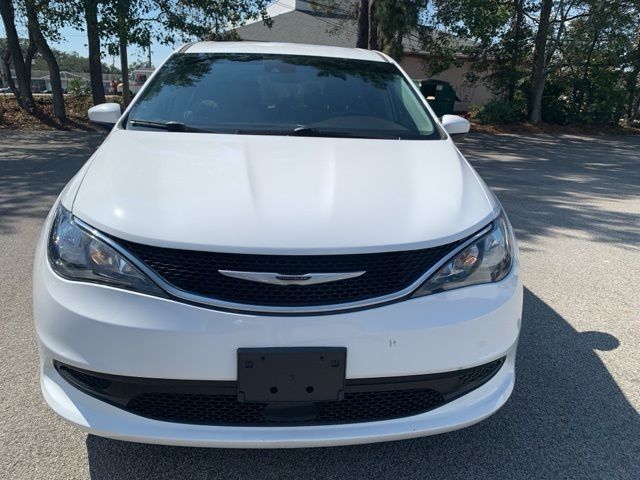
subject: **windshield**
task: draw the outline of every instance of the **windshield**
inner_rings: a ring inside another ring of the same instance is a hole
[[[185,54],[173,55],[164,65],[135,103],[128,116],[127,128],[140,129],[160,128],[168,130],[267,135],[297,135],[372,138],[437,139],[441,138],[424,104],[397,68],[390,63],[307,56],[247,54]]]

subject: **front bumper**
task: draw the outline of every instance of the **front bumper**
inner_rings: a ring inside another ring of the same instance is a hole
[[[82,393],[69,384],[50,365],[43,368],[41,385],[44,397],[51,408],[59,415],[84,431],[94,434],[120,440],[171,445],[228,448],[287,448],[333,446],[379,442],[413,438],[447,432],[472,425],[491,415],[506,402],[512,391],[515,379],[514,364],[516,349],[515,344],[508,352],[506,362],[498,374],[481,387],[454,401],[424,414],[386,421],[340,425],[293,427],[221,427],[162,422],[134,415]]]
[[[45,399],[56,413],[86,431],[117,439],[166,444],[221,447],[304,447],[364,443],[414,437],[450,431],[476,423],[495,412],[508,398],[513,388],[515,356],[522,311],[522,286],[516,262],[510,275],[499,283],[460,289],[362,311],[314,316],[262,316],[218,311],[98,285],[67,281],[52,273],[46,258],[43,238],[37,250],[34,273],[34,313],[41,356],[42,388]],[[80,368],[122,376],[195,380],[235,381],[237,373],[236,350],[243,347],[289,347],[294,346],[346,346],[348,353],[346,375],[348,379],[407,376],[453,371],[476,366],[506,356],[505,364],[490,381],[460,398],[429,412],[400,419],[342,425],[292,427],[218,427],[164,422],[138,416],[82,393],[62,378],[53,367],[54,360]]]

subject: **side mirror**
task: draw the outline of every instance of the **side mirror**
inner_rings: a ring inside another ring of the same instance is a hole
[[[90,121],[94,123],[109,127],[113,127],[117,122],[121,115],[121,106],[117,103],[104,103],[93,107],[88,110],[88,116]]]
[[[455,115],[444,115],[441,123],[445,130],[450,136],[454,137],[463,136],[470,132],[470,125],[469,121],[459,116]]]

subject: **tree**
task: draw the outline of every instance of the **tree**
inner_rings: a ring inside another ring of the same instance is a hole
[[[9,87],[11,91],[17,99],[19,99],[19,95],[12,76],[10,71],[11,67],[11,56],[8,47],[6,38],[2,38],[4,39],[0,39],[0,77],[3,81]]]
[[[379,41],[383,50],[392,57],[399,60],[404,55],[404,42],[409,36],[417,35],[421,10],[426,7],[425,2],[419,1],[393,0],[376,0],[373,12],[375,22],[380,34]]]
[[[51,48],[52,51],[59,65],[60,71],[79,72],[89,73],[89,63],[88,58],[80,55],[76,52],[66,52]],[[43,58],[36,56],[33,63],[33,68],[37,70],[44,70],[48,68],[46,62]],[[120,73],[119,68],[110,66],[103,62],[102,65],[102,72],[116,73],[116,74]],[[46,33],[48,39],[51,41],[51,33],[48,29]],[[48,26],[51,20],[48,16],[44,19]]]
[[[629,108],[630,102],[632,111],[637,89],[637,61],[634,57],[637,45],[640,4],[635,0],[611,2],[595,0],[587,3],[579,15],[573,14],[573,20],[567,23],[563,39],[557,50],[557,54],[548,67],[547,87],[552,89],[551,95],[543,94],[542,109],[542,120],[584,124],[617,124],[621,117],[631,118]]]
[[[624,83],[627,95],[625,115],[627,123],[630,123],[640,115],[640,23],[640,10],[635,17],[635,32],[631,35],[629,48],[625,56],[626,74],[624,78]]]
[[[61,121],[66,120],[66,116],[64,98],[59,66],[54,54],[49,46],[41,28],[37,11],[46,9],[46,5],[37,4],[34,0],[25,0],[24,4],[28,23],[28,29],[31,40],[30,45],[34,45],[36,49],[43,57],[48,65],[50,82],[52,91],[54,115]],[[27,63],[31,65],[30,58]]]
[[[523,45],[524,16],[525,4],[525,0],[513,0],[512,15],[510,30],[508,35],[510,43],[510,48],[509,72],[507,82],[507,98],[510,102],[514,100],[519,79],[518,67],[522,60]]]
[[[267,13],[266,8],[270,2],[266,0],[246,0],[235,2],[216,0],[153,0],[153,6],[151,10],[158,13],[148,21],[154,22],[153,36],[161,43],[169,44],[178,41],[188,41],[194,39],[227,40],[236,38],[234,29],[249,20],[260,19],[267,25],[272,25]]]
[[[128,54],[128,46],[130,38],[130,26],[135,24],[130,21],[133,16],[131,0],[119,0],[114,2],[116,7],[116,15],[118,26],[117,31],[118,43],[120,58],[120,67],[122,75],[122,82],[123,84],[122,93],[123,102],[126,107],[131,99],[131,95],[129,81]]]
[[[81,0],[81,6],[84,17],[86,27],[89,57],[90,82],[93,104],[96,105],[106,103],[102,74],[101,48],[100,39],[100,31],[98,19],[98,11],[101,0]]]
[[[23,108],[32,113],[35,111],[35,103],[32,95],[30,81],[15,24],[15,13],[12,0],[0,0],[0,10],[7,37],[7,49],[11,58],[16,76],[17,82],[18,102]]]
[[[378,50],[380,49],[379,38],[379,27],[375,12],[376,0],[360,0],[358,4],[357,21],[357,40],[356,47],[365,49]]]
[[[417,30],[421,9],[425,8],[429,1],[423,0],[360,0],[358,4],[357,23],[357,47],[374,50],[383,49],[393,57],[399,59],[404,53],[403,41]]]
[[[125,0],[115,0],[105,4],[102,14],[103,18],[103,32],[109,39],[105,44],[110,54],[118,54],[120,58],[120,68],[123,86],[122,90],[123,102],[125,106],[129,104],[131,97],[129,78],[128,48],[131,43],[141,43],[140,39],[143,35],[148,42],[149,36],[145,29],[146,25],[140,17],[150,6],[149,2]]]
[[[370,23],[369,10],[370,6],[369,4],[369,0],[360,0],[358,6],[358,25],[356,47],[359,48],[365,49],[369,48],[369,21]]]
[[[531,75],[531,88],[529,93],[528,108],[529,121],[536,124],[542,120],[542,101],[546,80],[551,72],[562,66],[562,55],[554,62],[557,53],[561,52],[569,26],[576,20],[588,17],[593,13],[593,5],[605,4],[607,0],[595,0],[592,4],[578,0],[541,0],[539,17],[535,22],[537,26],[534,43],[533,61]]]
[[[265,22],[269,23],[266,11],[267,0],[248,0],[241,2],[221,2],[217,0],[114,0],[101,5],[101,21],[102,33],[107,38],[106,45],[111,54],[119,53],[120,57],[121,70],[123,82],[123,99],[125,104],[129,102],[129,78],[128,49],[131,44],[147,48],[154,39],[164,44],[195,38],[227,39],[233,35],[233,30],[229,28],[243,24],[248,19],[262,18]]]
[[[529,120],[533,123],[538,123],[541,119],[541,106],[543,93],[547,74],[546,70],[547,66],[547,45],[551,23],[551,15],[553,4],[553,0],[541,0],[540,16],[534,42],[533,62],[531,76],[531,92],[529,96]]]
[[[525,101],[526,93],[523,88],[528,84],[531,68],[530,53],[533,49],[532,45],[533,37],[531,25],[527,23],[527,16],[531,7],[526,0],[513,0],[504,3],[491,5],[501,14],[493,17],[495,21],[489,30],[490,35],[484,37],[481,41],[466,49],[466,53],[471,55],[473,59],[473,76],[480,78],[487,84],[498,97],[503,98],[508,102],[521,104]]]
[[[460,52],[473,61],[473,68],[467,78],[473,81],[483,80],[497,96],[484,116],[500,121],[506,111],[513,120],[528,118],[533,122],[615,124],[624,117],[628,123],[640,116],[640,0],[390,0],[361,0],[358,4],[358,46],[373,48],[371,40],[364,42],[367,35],[380,34],[380,47],[396,58],[400,58],[407,47],[425,54],[425,73],[431,76],[460,63],[458,59]]]

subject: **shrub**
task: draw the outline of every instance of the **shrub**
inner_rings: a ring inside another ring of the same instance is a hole
[[[496,99],[489,102],[478,111],[475,116],[482,124],[511,124],[519,122],[525,118],[525,109],[523,103],[518,101],[509,102],[509,101]]]
[[[85,80],[81,78],[75,78],[70,80],[68,84],[68,93],[77,96],[88,95],[90,92],[90,87],[89,83]]]

